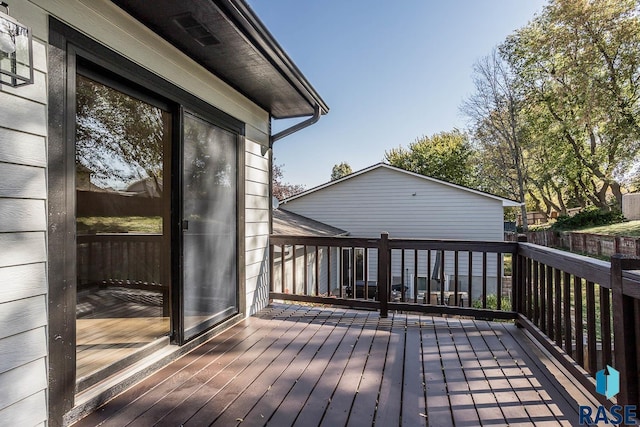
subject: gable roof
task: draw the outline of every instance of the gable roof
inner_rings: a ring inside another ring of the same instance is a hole
[[[431,177],[412,172],[384,163],[378,163],[334,181],[330,181],[326,183],[302,192],[281,201],[283,205],[290,201],[303,197],[307,195],[321,190],[341,183],[374,170],[382,168],[402,173],[428,181],[433,182],[478,195],[492,199],[498,200],[502,202],[503,207],[519,207],[522,203],[485,192],[449,182]]]
[[[132,16],[268,112],[276,119],[309,116],[317,110],[324,115],[330,109],[286,53],[244,0],[110,0]]]
[[[328,237],[340,236],[350,234],[346,231],[295,213],[280,208],[273,210],[273,235],[280,235],[313,236],[330,236]]]

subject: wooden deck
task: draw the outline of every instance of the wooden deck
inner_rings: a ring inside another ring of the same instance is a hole
[[[390,313],[386,320],[376,312],[277,304],[273,305],[212,339],[118,396],[75,425],[80,426],[207,426],[317,425],[384,426],[481,426],[511,426],[574,425],[577,421],[578,403],[587,398],[565,378],[555,379],[556,369],[545,367],[543,354],[534,349],[524,332],[512,324],[463,319]]]

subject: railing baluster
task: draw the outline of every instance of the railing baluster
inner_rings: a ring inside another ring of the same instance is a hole
[[[315,268],[314,275],[314,291],[316,296],[320,295],[320,271],[319,273],[320,267],[320,262],[321,250],[319,246],[315,244],[314,261]],[[327,269],[328,281],[329,279],[329,269]],[[327,290],[331,289],[330,288],[330,284],[327,285]]]
[[[269,288],[270,292],[275,292],[274,283],[274,269],[275,265],[274,254],[274,245],[269,245],[269,280],[270,280],[269,284]]]
[[[536,326],[540,327],[540,315],[539,306],[540,308],[539,299],[539,275],[538,277],[539,269],[539,264],[537,261],[533,261],[532,269],[533,275],[532,285],[533,297],[533,321]]]
[[[418,255],[418,250],[414,250],[414,274],[413,295],[413,302],[416,303],[418,302],[418,262],[419,258]]]
[[[554,307],[555,319],[554,323],[555,329],[555,341],[558,346],[562,348],[562,296],[561,275],[561,271],[558,269],[553,269],[554,275],[554,288],[555,292]]]
[[[405,278],[405,250],[401,248],[401,268],[400,272],[401,280],[400,286],[401,285],[400,291],[401,289],[401,301],[405,302],[405,285],[406,287]]]
[[[285,248],[285,244],[281,245],[281,261],[282,259],[281,266],[281,293],[285,293],[286,288],[284,287],[286,286],[285,279],[285,267],[286,259]]]
[[[431,304],[431,281],[432,267],[431,254],[431,250],[427,250],[427,268],[426,289],[425,301],[427,304]]]
[[[486,252],[482,252],[482,308],[487,308],[487,254]]]
[[[593,282],[587,280],[586,285],[586,303],[587,325],[587,371],[593,375],[597,370],[597,360],[596,337],[596,324],[595,301],[595,286]]]
[[[303,272],[304,276],[303,281],[303,294],[305,295],[309,295],[312,293],[309,291],[308,274],[308,253],[307,244],[303,245],[303,259],[304,265]]]
[[[571,275],[565,272],[563,275],[563,284],[564,298],[563,302],[564,312],[564,345],[565,351],[569,356],[573,357],[572,327],[571,314]]]
[[[291,293],[295,295],[297,294],[296,284],[297,280],[296,281],[297,277],[296,254],[296,246],[295,244],[291,246],[292,250],[292,288]]]
[[[440,266],[440,299],[439,304],[444,306],[445,302],[445,267],[445,254],[447,253],[443,250],[441,251]]]
[[[378,292],[380,303],[380,318],[388,318],[388,294],[390,262],[388,235],[387,233],[382,233],[378,246]]]
[[[502,257],[501,253],[496,253],[496,292],[497,310],[502,310],[502,276],[503,266]]]
[[[368,257],[369,252],[369,248],[363,248],[363,271],[364,291],[364,295],[365,299],[369,299],[370,297],[368,293],[369,285],[369,255]]]
[[[526,263],[526,287],[527,293],[526,314],[529,319],[535,318],[534,300],[533,293],[534,284],[533,286],[533,278],[532,274],[533,268],[533,261],[529,258],[527,258]]]
[[[539,304],[540,312],[539,316],[540,322],[540,328],[544,333],[548,335],[547,323],[546,320],[547,311],[546,296],[547,298],[546,289],[546,265],[540,262],[539,267],[539,291],[540,295],[539,298],[540,306]]]
[[[575,316],[574,318],[576,342],[576,350],[575,359],[580,366],[584,367],[584,348],[583,341],[584,337],[583,332],[583,322],[582,279],[574,275],[573,277],[574,285],[574,306]]]
[[[456,251],[454,251],[454,304],[455,306],[459,306],[460,299],[459,296],[459,281],[458,276],[459,278],[459,253],[456,249]]]
[[[610,290],[600,286],[600,312],[601,330],[602,352],[602,357],[601,361],[603,367],[607,365],[613,366],[612,355],[612,348],[611,344],[612,340],[611,321],[611,313]]]
[[[331,296],[332,294],[332,288],[331,290],[332,282],[331,261],[331,246],[328,245],[327,248],[327,296]]]
[[[470,307],[472,306],[473,296],[473,259],[474,253],[470,251],[468,253],[469,256],[468,261],[468,301],[469,299],[468,306]]]
[[[547,297],[546,295],[547,302],[546,306],[547,310],[547,332],[549,337],[553,339],[554,329],[554,307],[553,272],[551,266],[545,266],[546,272],[546,283]]]

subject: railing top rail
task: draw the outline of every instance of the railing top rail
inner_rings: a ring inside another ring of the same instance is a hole
[[[447,240],[443,239],[435,240],[404,238],[389,238],[389,245],[391,249],[406,249],[429,250],[467,251],[473,252],[514,253],[517,247],[517,243],[513,242],[495,241],[477,241]]]
[[[518,250],[519,254],[531,259],[542,263],[548,266],[576,276],[598,284],[603,287],[611,289],[610,276],[611,262],[600,260],[585,256],[561,250],[533,244],[529,243],[518,243]],[[640,271],[623,271],[624,294],[640,299]]]
[[[345,236],[307,236],[285,235],[270,235],[270,241],[272,245],[296,245],[319,246],[324,247],[328,246],[337,247],[354,247],[377,248],[378,244],[379,238],[361,238]]]
[[[514,242],[490,241],[478,241],[421,239],[409,238],[389,238],[389,248],[394,249],[441,250],[483,252],[508,253],[516,252],[517,244]],[[355,237],[347,236],[306,236],[284,235],[271,235],[270,240],[272,245],[295,245],[322,246],[347,247],[357,247],[374,248],[378,247],[380,238]]]

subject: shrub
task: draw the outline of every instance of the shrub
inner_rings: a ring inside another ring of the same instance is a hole
[[[487,298],[487,309],[497,310],[497,294],[488,294],[486,300]],[[506,311],[511,311],[511,303],[510,298],[506,297],[502,297],[501,304],[501,310]],[[472,304],[473,308],[477,308],[482,309],[482,298],[474,300]]]
[[[582,228],[605,225],[622,222],[626,219],[619,210],[603,210],[596,207],[588,207],[571,217],[566,215],[562,215],[558,217],[557,221],[553,224],[552,228],[558,230],[572,230]]]

